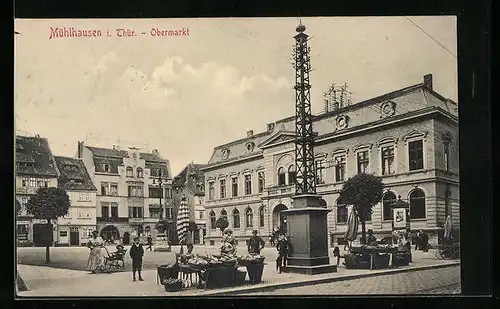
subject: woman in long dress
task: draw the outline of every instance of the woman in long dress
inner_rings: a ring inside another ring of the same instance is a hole
[[[101,270],[104,265],[105,261],[103,252],[102,252],[104,244],[103,239],[99,236],[97,231],[92,231],[92,238],[88,241],[87,246],[91,249],[88,263],[87,267],[91,272],[93,274],[97,273]]]

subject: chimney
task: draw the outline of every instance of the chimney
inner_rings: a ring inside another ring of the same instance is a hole
[[[152,149],[152,154],[155,155],[159,156],[159,152],[158,149]]]
[[[432,74],[428,74],[423,77],[424,78],[424,82],[423,83],[425,88],[432,91],[433,89],[433,79]]]
[[[82,141],[78,141],[77,153],[77,157],[80,158],[82,158],[83,152],[83,148],[84,142]]]
[[[271,132],[273,131],[275,127],[275,123],[270,123],[268,124],[267,125],[267,132]]]
[[[116,145],[112,145],[112,149],[115,150],[116,150]]]
[[[253,130],[249,130],[248,132],[247,130],[247,137],[252,137],[253,135]]]

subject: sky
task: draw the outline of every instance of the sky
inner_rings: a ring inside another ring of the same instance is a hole
[[[37,20],[15,19],[15,26],[15,64],[14,115],[17,134],[39,135],[48,138],[53,154],[60,156],[76,156],[77,141],[85,141],[87,145],[108,148],[119,144],[122,149],[134,146],[145,152],[158,149],[161,155],[169,160],[173,174],[177,175],[190,162],[202,164],[209,161],[214,147],[245,137],[248,129],[257,133],[265,131],[267,123],[294,115],[294,71],[290,60],[298,18],[230,18],[210,19],[106,19],[73,20],[55,19]],[[341,84],[347,82],[354,103],[422,82],[424,74],[433,73],[434,90],[458,103],[456,18],[451,16],[415,16],[409,17],[417,26],[402,17],[303,17],[302,21],[310,38],[312,72],[310,74],[312,111],[316,114],[323,111],[323,94],[332,83]],[[50,38],[51,28],[100,29],[103,37]],[[153,29],[164,30],[189,29],[189,35],[160,37],[151,35]],[[117,37],[116,29],[132,29],[139,35],[131,37]]]

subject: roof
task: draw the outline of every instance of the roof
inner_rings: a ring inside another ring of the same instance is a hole
[[[174,178],[173,185],[179,187],[184,186],[194,193],[196,195],[203,196],[204,192],[199,185],[204,183],[204,173],[200,170],[207,165],[205,164],[198,164],[190,163]],[[193,179],[191,176],[194,176],[194,181]]]
[[[82,160],[68,157],[54,156],[60,175],[58,179],[58,187],[62,188],[66,190],[82,190],[97,191],[97,189],[94,185],[88,172]]]
[[[92,152],[94,156],[110,158],[118,158],[120,159],[128,157],[128,152],[124,150],[120,150],[104,148],[88,146],[84,146]],[[149,162],[153,162],[164,163],[169,161],[156,154],[150,153],[140,153],[140,159],[143,159]]]
[[[263,153],[262,149],[270,145],[273,140],[276,136],[282,138],[284,135],[277,132],[295,132],[294,116],[290,116],[276,121],[275,126],[273,131],[261,132],[245,138],[236,140],[225,144],[214,147],[213,152],[207,167],[222,164],[226,164],[246,158],[250,159],[257,158]],[[428,92],[435,96],[440,100],[450,102],[456,106],[455,102],[444,98],[433,90],[428,88],[424,83],[418,84],[406,87],[357,103],[346,106],[330,112],[313,115],[312,119],[315,124],[321,121],[328,121],[328,119],[334,119],[338,116],[359,110],[386,101],[394,99],[422,91],[422,98],[429,100],[424,92]],[[325,135],[335,134],[324,130],[330,130],[324,126],[319,126],[324,132],[317,132],[320,136]],[[249,143],[256,143],[254,148],[248,148]],[[427,103],[427,105],[436,105],[433,103]],[[361,125],[357,124],[354,126],[358,127]],[[410,111],[404,113],[407,114],[412,112]]]
[[[47,138],[38,137],[16,136],[16,174],[34,175],[58,177],[58,172]]]

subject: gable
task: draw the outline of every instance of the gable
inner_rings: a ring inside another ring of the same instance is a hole
[[[292,142],[295,140],[295,132],[287,131],[280,131],[273,135],[269,138],[261,143],[259,147],[263,149],[287,143]]]

